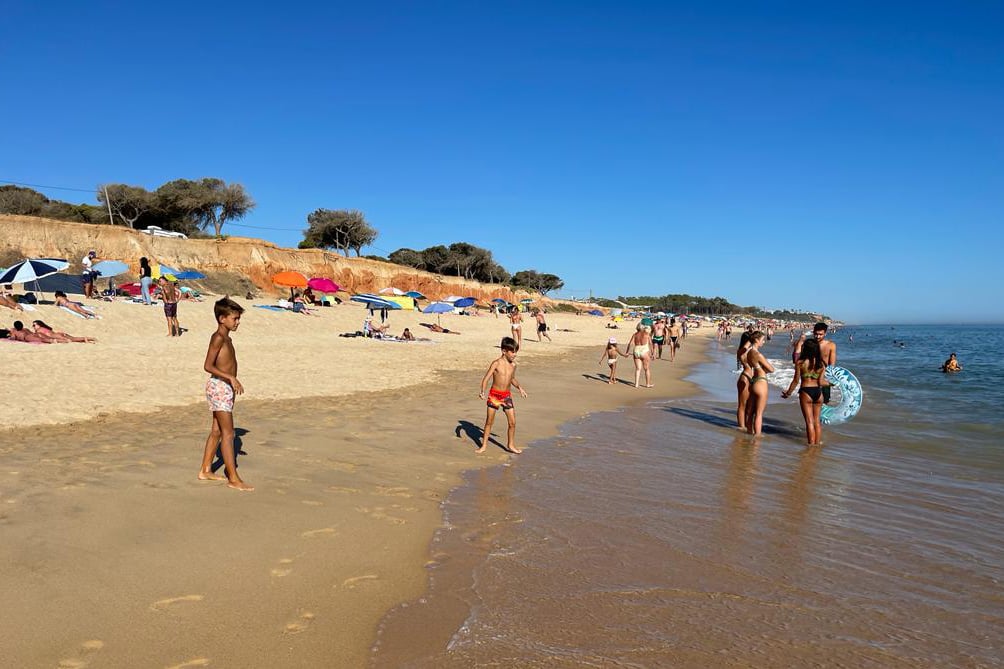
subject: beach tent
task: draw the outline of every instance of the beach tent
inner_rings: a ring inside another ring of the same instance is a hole
[[[397,304],[403,309],[412,310],[418,309],[413,298],[405,296],[389,296],[384,296],[387,301]]]
[[[41,278],[32,284],[39,291],[43,293],[53,293],[60,290],[68,295],[84,295],[83,286],[79,275],[73,275],[59,273]]]

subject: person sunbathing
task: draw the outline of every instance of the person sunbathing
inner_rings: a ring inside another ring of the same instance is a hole
[[[388,333],[389,324],[377,325],[373,323],[372,317],[368,316],[364,319],[363,332],[370,337],[381,337]]]
[[[0,305],[4,306],[16,311],[24,311],[23,307],[12,297],[5,292],[0,292]]]
[[[406,341],[414,341],[415,339],[414,335],[411,333],[410,329],[406,327],[403,332],[400,338]]]
[[[428,326],[431,331],[440,333],[455,334],[459,335],[461,333],[444,328],[438,324],[432,324]]]
[[[18,341],[26,343],[33,343],[48,344],[52,342],[46,338],[25,329],[22,321],[14,321],[13,328],[9,333],[9,338]]]
[[[92,337],[76,337],[63,332],[54,331],[52,327],[40,320],[34,320],[32,323],[34,334],[47,339],[52,343],[97,343],[96,339]]]
[[[70,301],[64,292],[60,291],[56,291],[54,294],[56,307],[57,306],[61,307],[78,314],[85,318],[92,319],[97,317],[93,312],[83,307],[82,303]]]

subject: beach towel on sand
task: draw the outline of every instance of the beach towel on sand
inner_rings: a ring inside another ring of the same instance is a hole
[[[64,306],[59,307],[66,312],[79,318],[86,319],[87,317],[83,315]],[[86,307],[81,307],[90,313],[93,318],[100,319],[102,316],[95,315],[93,311]]]
[[[278,306],[272,305],[253,305],[254,307],[274,311],[287,312],[291,310]]]

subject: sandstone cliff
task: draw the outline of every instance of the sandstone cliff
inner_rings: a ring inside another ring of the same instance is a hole
[[[260,292],[278,294],[286,291],[272,286],[271,277],[280,271],[295,270],[309,276],[329,277],[350,293],[373,292],[391,286],[406,290],[417,290],[433,300],[452,295],[473,296],[484,302],[498,297],[511,301],[538,296],[501,286],[436,274],[363,258],[350,258],[318,249],[287,249],[259,239],[236,237],[219,240],[155,237],[123,227],[107,225],[93,225],[22,216],[0,215],[0,266],[7,266],[26,257],[63,257],[71,262],[70,272],[78,270],[80,258],[90,249],[96,249],[100,259],[120,260],[130,265],[134,276],[122,276],[120,281],[136,280],[140,257],[146,256],[156,263],[201,271],[207,275],[206,287],[217,292],[243,293],[251,283]]]

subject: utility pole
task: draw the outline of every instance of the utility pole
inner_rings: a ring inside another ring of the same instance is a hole
[[[106,202],[108,209],[109,216],[111,225],[115,225],[110,204],[110,199],[107,190],[107,188],[103,186],[102,188],[104,192],[106,198]]]

